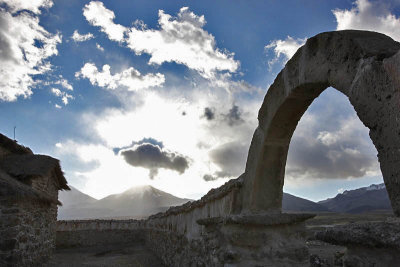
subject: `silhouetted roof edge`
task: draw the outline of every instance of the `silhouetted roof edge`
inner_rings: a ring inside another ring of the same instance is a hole
[[[62,190],[70,190],[67,184],[67,182],[62,172],[59,160],[46,155],[24,154],[15,154],[11,155],[8,155],[0,160],[0,169],[1,169],[11,176],[23,182],[27,180],[34,179],[40,177],[45,177],[49,175],[55,176],[56,181],[58,185],[57,189]]]
[[[51,197],[47,194],[43,192],[36,190],[29,186],[11,177],[6,173],[2,170],[0,170],[0,197],[6,196],[8,200],[15,200],[28,199],[45,203],[50,204],[63,205],[56,199]]]
[[[0,133],[0,146],[13,154],[33,154],[33,153],[30,148],[20,145],[15,141]]]

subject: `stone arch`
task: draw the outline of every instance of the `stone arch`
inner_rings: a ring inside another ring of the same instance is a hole
[[[395,215],[400,216],[400,43],[396,42],[388,36],[374,32],[348,30],[342,31],[322,33],[311,38],[296,53],[288,62],[268,90],[258,114],[259,124],[253,136],[247,160],[244,182],[241,192],[242,201],[240,209],[242,213],[281,212],[282,200],[282,193],[287,155],[291,138],[299,120],[315,98],[328,87],[333,87],[348,97],[358,116],[365,126],[369,128],[369,135],[378,152],[380,166]]]

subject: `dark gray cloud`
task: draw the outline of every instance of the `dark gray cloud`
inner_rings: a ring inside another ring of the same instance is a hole
[[[213,120],[215,117],[215,112],[213,108],[206,107],[204,110],[204,112],[203,117],[204,117],[208,120]]]
[[[328,146],[318,142],[307,143],[307,140],[300,138],[294,143],[293,151],[288,158],[288,166],[286,171],[292,178],[297,176],[302,177],[307,176],[307,178],[341,178],[362,177],[366,175],[368,171],[372,171],[376,166],[377,158],[370,154],[364,154],[355,148],[346,148],[338,144]]]
[[[120,153],[124,158],[127,163],[135,167],[141,167],[149,169],[149,176],[152,180],[158,173],[158,169],[162,168],[176,171],[181,174],[184,173],[189,166],[189,158],[179,154],[164,149],[157,145],[149,143],[144,143],[140,144],[135,144],[132,148],[121,150]]]
[[[227,114],[226,113],[225,117],[227,121],[229,126],[234,126],[243,123],[244,121],[242,118],[242,114],[238,106],[234,104]]]
[[[149,137],[150,138],[143,138],[142,140],[138,141],[132,141],[132,143],[131,144],[126,146],[113,148],[113,152],[117,155],[121,150],[127,149],[133,147],[134,145],[138,145],[146,143],[148,143],[152,144],[161,148],[161,149],[164,148],[163,142],[157,140],[153,138]]]
[[[331,89],[321,95],[310,108],[310,112],[306,113],[304,118],[300,122],[292,138],[288,156],[286,171],[286,175],[295,178],[299,177],[306,178],[325,178],[329,179],[340,178],[351,178],[362,177],[372,173],[380,172],[377,157],[377,152],[370,139],[368,134],[368,130],[361,122],[347,99],[335,90]],[[339,111],[336,107],[341,107]]]
[[[206,182],[210,181],[214,181],[220,178],[222,177],[220,177],[208,174],[207,174],[203,176],[203,180],[208,181]]]
[[[209,154],[211,160],[215,164],[220,168],[220,170],[211,175],[212,174],[207,174],[202,178],[207,181],[215,180],[219,178],[230,177],[237,177],[243,173],[245,169],[245,165],[247,157],[248,149],[248,145],[238,142],[228,142],[210,151]]]

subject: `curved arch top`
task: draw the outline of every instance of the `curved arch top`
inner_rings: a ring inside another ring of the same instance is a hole
[[[332,86],[347,96],[364,125],[370,129],[370,136],[378,152],[378,157],[383,176],[395,214],[400,217],[400,44],[389,37],[380,33],[363,31],[348,30],[322,33],[309,39],[288,62],[268,90],[258,114],[259,124],[253,136],[247,160],[244,183],[241,193],[242,199],[240,209],[242,213],[273,212],[281,212],[283,187],[286,161],[290,141],[298,122],[313,100],[328,87]]]

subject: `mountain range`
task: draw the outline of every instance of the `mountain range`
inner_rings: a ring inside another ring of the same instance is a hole
[[[148,185],[131,188],[119,194],[113,194],[99,200],[97,200],[81,192],[70,185],[71,191],[62,191],[59,195],[59,200],[63,205],[58,208],[58,220],[85,219],[99,219],[116,218],[120,219],[127,218],[134,218],[136,219],[145,218],[152,214],[167,210],[171,206],[175,206],[183,204],[191,200],[189,199],[179,198]]]
[[[63,205],[58,208],[58,220],[85,219],[103,219],[116,218],[120,219],[129,218],[141,219],[153,214],[167,210],[171,206],[177,206],[192,200],[189,199],[179,198],[148,185],[129,189],[119,194],[113,194],[99,200],[97,200],[86,194],[71,186],[71,191],[62,191],[59,195],[59,200]],[[316,213],[325,212],[348,213],[357,213],[377,211],[391,211],[391,207],[387,192],[384,184],[379,184],[352,190],[347,190],[323,201],[315,202],[286,193],[283,194],[282,208],[284,212],[311,212]]]

